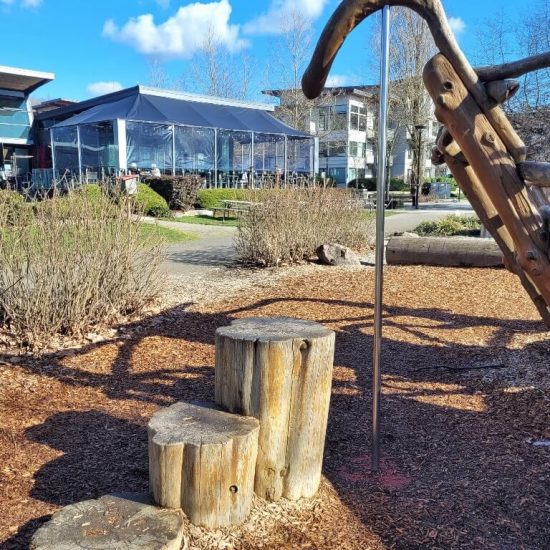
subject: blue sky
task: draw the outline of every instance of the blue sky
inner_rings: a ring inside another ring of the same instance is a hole
[[[289,7],[309,18],[317,36],[337,4],[337,0],[205,0],[192,2],[172,0],[0,0],[0,11],[4,49],[2,65],[54,72],[57,79],[34,94],[41,98],[65,98],[81,100],[112,89],[150,82],[150,59],[155,59],[167,76],[175,81],[183,74],[189,75],[191,62],[203,43],[206,26],[213,28],[228,51],[236,57],[247,51],[260,62],[270,56],[276,43],[280,25],[277,13]],[[535,4],[538,0],[465,0],[443,0],[448,16],[452,17],[459,41],[468,56],[474,56],[477,43],[476,32],[483,20],[502,6],[511,22],[518,21],[522,11]],[[367,22],[355,31],[340,52],[332,71],[333,82],[345,84],[373,83],[376,79],[376,73],[369,72],[368,54],[372,38],[372,25]],[[258,80],[254,83],[252,99],[262,98],[258,93],[264,83]]]

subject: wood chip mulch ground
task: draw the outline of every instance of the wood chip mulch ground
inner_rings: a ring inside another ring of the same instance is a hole
[[[5,354],[0,361],[0,548],[26,548],[33,532],[60,506],[118,491],[148,491],[146,422],[154,411],[177,400],[205,400],[213,397],[214,331],[236,317],[259,315],[286,315],[319,321],[337,331],[335,369],[322,487],[317,497],[307,502],[269,504],[257,500],[251,518],[238,528],[209,532],[189,526],[191,548],[280,549],[347,549],[418,548],[548,549],[550,538],[550,448],[534,443],[550,439],[548,390],[549,380],[550,336],[516,279],[503,270],[472,270],[419,267],[390,267],[386,270],[382,446],[382,470],[377,476],[369,472],[373,271],[368,268],[315,268],[258,288],[241,288],[234,297],[217,304],[176,307],[129,327],[116,339],[34,358]]]

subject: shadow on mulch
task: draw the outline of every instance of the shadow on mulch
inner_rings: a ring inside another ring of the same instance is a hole
[[[543,395],[533,389],[514,394],[490,391],[480,376],[438,368],[449,363],[466,366],[481,362],[492,363],[517,331],[537,333],[545,331],[540,322],[503,320],[455,314],[446,310],[386,307],[385,325],[398,327],[432,345],[423,345],[387,339],[383,351],[387,393],[382,400],[382,470],[379,476],[370,475],[370,382],[372,337],[363,331],[372,329],[372,314],[346,318],[322,319],[326,323],[342,325],[337,333],[335,365],[350,368],[354,376],[334,381],[323,471],[343,501],[363,524],[391,548],[543,548],[550,537],[543,509],[549,504],[544,482],[547,455],[525,442],[531,437],[541,435],[548,421]],[[26,430],[27,438],[63,451],[64,455],[43,466],[36,474],[32,497],[60,506],[115,491],[147,491],[147,439],[145,427],[98,411],[54,413],[44,424]],[[177,400],[213,399],[213,366],[189,367],[182,356],[181,368],[195,377],[182,378],[172,369],[153,369],[146,372],[131,372],[133,352],[144,337],[158,336],[213,345],[215,330],[237,316],[287,314],[286,299],[280,298],[214,314],[190,313],[184,305],[134,325],[135,335],[121,343],[110,373],[95,373],[62,365],[58,354],[46,355],[40,363],[18,364],[17,368],[52,378],[69,385],[98,388],[112,400],[129,399],[165,406]],[[499,328],[489,345],[446,344],[443,337],[429,339],[419,331],[421,324],[405,326],[398,316],[439,322],[437,329],[450,330],[490,326]],[[43,518],[30,521],[6,543],[6,548],[24,548]],[[371,311],[372,304],[327,300],[291,299],[292,304],[315,303],[324,307],[341,306]],[[538,355],[549,353],[548,348],[538,342],[528,350]],[[105,343],[87,345],[75,353],[83,355]],[[481,399],[485,407],[480,409],[475,406]]]

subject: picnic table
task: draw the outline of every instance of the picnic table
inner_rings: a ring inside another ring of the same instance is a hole
[[[215,218],[217,213],[221,212],[223,217],[223,221],[232,214],[236,217],[243,214],[248,212],[252,208],[262,203],[259,203],[250,201],[234,200],[221,200],[222,206],[213,208],[213,217]]]

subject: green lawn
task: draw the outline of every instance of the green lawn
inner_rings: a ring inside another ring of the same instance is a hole
[[[140,232],[144,237],[152,235],[160,236],[163,241],[169,244],[175,244],[189,241],[195,238],[195,235],[181,230],[164,227],[156,224],[142,223],[140,226]]]
[[[222,218],[214,218],[210,216],[200,215],[196,216],[186,216],[174,218],[170,218],[170,221],[174,221],[182,223],[197,224],[204,225],[227,226],[236,226],[239,221],[235,218],[227,218],[224,222]]]

